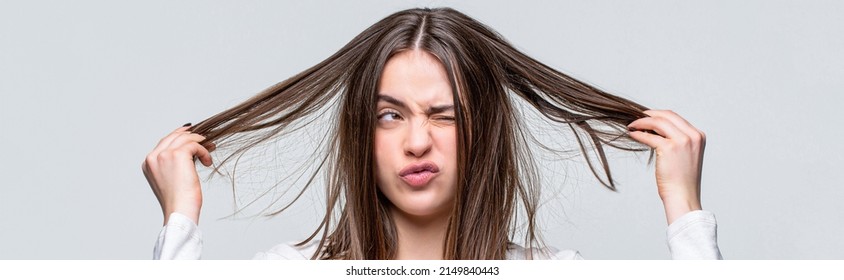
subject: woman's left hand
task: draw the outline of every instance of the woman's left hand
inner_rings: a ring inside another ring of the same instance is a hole
[[[659,195],[663,202],[669,224],[688,212],[701,209],[700,196],[700,185],[705,143],[705,136],[703,132],[697,129],[684,119],[672,111],[658,110],[649,110],[644,113],[650,116],[636,120],[628,125],[630,131],[630,137],[655,149],[656,155],[656,179]],[[658,134],[649,133],[644,131],[652,131]]]

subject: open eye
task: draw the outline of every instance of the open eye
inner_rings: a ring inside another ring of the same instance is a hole
[[[380,122],[391,122],[399,120],[403,119],[402,118],[400,114],[394,111],[387,111],[380,113],[377,117]]]

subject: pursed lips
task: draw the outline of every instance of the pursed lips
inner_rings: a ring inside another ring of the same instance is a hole
[[[426,185],[439,171],[438,166],[432,162],[428,161],[421,161],[409,165],[405,167],[399,172],[399,176],[409,185],[413,187],[421,187]]]

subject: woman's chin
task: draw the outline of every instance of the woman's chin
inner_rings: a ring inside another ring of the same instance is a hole
[[[430,217],[445,216],[450,214],[451,204],[446,202],[422,201],[405,201],[408,203],[402,203],[394,204],[398,211],[402,212],[405,215],[419,218]]]

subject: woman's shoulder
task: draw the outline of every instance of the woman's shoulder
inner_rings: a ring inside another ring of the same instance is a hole
[[[320,242],[319,240],[314,239],[300,246],[295,245],[299,242],[284,243],[276,245],[266,252],[259,252],[252,258],[258,260],[304,260],[311,259],[318,247]]]
[[[560,250],[553,247],[531,248],[525,248],[519,245],[511,243],[508,247],[506,254],[506,259],[509,260],[581,260],[583,259],[579,252],[575,250],[566,249],[564,250]]]
[[[553,247],[533,248],[528,249],[516,244],[511,244],[508,248],[506,255],[506,260],[579,260],[583,259],[579,252],[575,250],[559,250]],[[311,259],[318,247],[321,241],[314,239],[298,247],[295,242],[278,244],[267,251],[256,254],[252,259],[263,260],[304,260]]]

